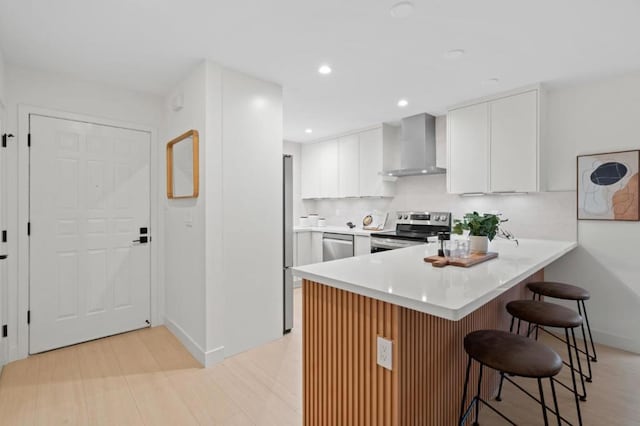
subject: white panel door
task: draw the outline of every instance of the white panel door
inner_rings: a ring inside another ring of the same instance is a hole
[[[0,242],[0,320],[3,324],[7,324],[7,315],[5,309],[8,294],[7,265],[7,254],[8,248],[6,242]],[[6,149],[0,149],[0,230],[6,230],[6,202],[7,196],[6,173]],[[0,367],[4,365],[7,359],[7,338],[0,338]],[[2,118],[4,110],[0,104],[0,135],[4,135],[6,130],[3,123]],[[10,138],[7,143],[11,140]]]
[[[88,123],[31,115],[30,120],[31,145],[30,154],[30,220],[31,226],[30,249],[30,353],[35,353],[144,327],[150,324],[150,267],[149,244],[140,243],[141,228],[148,228],[150,212],[149,194],[150,176],[150,133]]]
[[[488,103],[482,103],[449,111],[447,118],[448,167],[447,171],[448,191],[455,194],[470,193],[488,193],[489,145],[489,126]]]
[[[504,98],[491,102],[491,192],[534,192],[538,190],[538,98],[536,90]]]
[[[360,175],[360,168],[359,159],[360,155],[359,144],[359,137],[357,134],[344,137],[338,138],[338,176],[339,182],[338,197],[358,197],[360,194],[360,187],[359,183]]]

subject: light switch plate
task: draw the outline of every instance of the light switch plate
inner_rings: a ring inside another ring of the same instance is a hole
[[[392,370],[393,361],[392,356],[393,342],[378,335],[377,340],[377,364],[389,370]]]

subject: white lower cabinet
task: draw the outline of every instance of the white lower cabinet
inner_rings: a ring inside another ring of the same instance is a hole
[[[323,261],[323,232],[319,232],[313,231],[315,232],[311,232],[311,263],[319,263]]]
[[[354,256],[358,256],[372,253],[371,252],[371,238],[368,236],[362,236],[356,235],[354,238]]]
[[[311,232],[297,232],[295,240],[295,253],[294,266],[301,266],[313,263],[312,262],[311,243]]]

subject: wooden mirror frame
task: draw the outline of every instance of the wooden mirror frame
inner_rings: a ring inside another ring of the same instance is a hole
[[[197,198],[199,194],[199,134],[197,130],[190,130],[175,138],[167,143],[166,151],[167,161],[167,197],[171,199]],[[173,148],[176,144],[184,141],[192,137],[193,148],[193,193],[190,195],[182,195],[176,196],[173,192]]]

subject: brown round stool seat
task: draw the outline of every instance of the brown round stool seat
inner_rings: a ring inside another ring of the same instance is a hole
[[[552,282],[543,281],[539,282],[532,282],[527,284],[526,286],[531,292],[542,295],[559,299],[572,300],[586,300],[590,299],[590,293],[586,290],[580,287],[568,284],[557,282]]]
[[[507,311],[516,318],[534,324],[551,327],[568,328],[579,327],[582,323],[582,317],[576,312],[563,306],[547,302],[534,300],[518,300],[507,303],[506,307]]]
[[[480,330],[468,334],[464,340],[465,351],[475,360],[496,370],[513,375],[532,378],[543,378],[555,376],[561,369],[563,364],[560,356],[552,349],[543,344],[526,337],[499,330]]]

